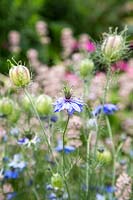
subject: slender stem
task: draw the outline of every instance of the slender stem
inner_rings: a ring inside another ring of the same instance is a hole
[[[52,149],[48,140],[48,138],[45,132],[45,130],[43,126],[42,122],[38,113],[35,106],[29,93],[25,87],[24,90],[24,91],[30,102],[33,108],[35,114],[38,119],[40,126],[44,134],[44,138],[48,146],[48,148],[49,152],[53,155],[53,153]]]
[[[110,73],[111,73],[110,64],[107,64],[108,69],[106,79],[106,83],[104,88],[104,92],[102,102],[103,107],[106,101],[106,97],[108,92],[109,87]],[[94,151],[94,155],[96,156],[96,150],[99,138],[99,126],[97,126],[96,131],[96,139]],[[101,111],[99,118],[99,125],[101,120],[102,114],[102,113]]]
[[[111,72],[110,65],[108,65],[108,69],[106,78],[106,82],[104,90],[104,96],[103,94],[102,105],[103,103],[103,106],[106,101],[106,97],[108,92],[109,86],[110,76]]]
[[[37,192],[35,188],[32,188],[32,190],[37,200],[41,200],[40,199]]]
[[[65,135],[68,125],[70,117],[69,114],[68,116],[65,127],[63,133],[63,171],[66,171],[65,170],[65,150],[64,152],[65,144]],[[66,172],[64,172],[64,173],[65,173]]]
[[[89,164],[90,150],[90,143],[92,134],[91,131],[88,137],[87,144],[86,162],[86,199],[88,200],[89,196],[89,174],[90,176]]]
[[[65,127],[63,133],[63,150],[62,155],[63,157],[62,158],[63,172],[64,181],[66,186],[67,191],[69,199],[70,200],[71,199],[69,190],[66,179],[65,170],[65,150],[64,152],[65,144],[65,135],[68,125],[70,117],[69,114],[68,116]]]
[[[113,160],[113,172],[112,183],[112,187],[114,187],[115,183],[115,176],[116,172],[115,168],[116,158],[115,147],[113,142],[113,138],[112,131],[108,116],[106,116],[106,122],[108,130],[109,135],[112,145]]]
[[[99,136],[99,125],[97,123],[96,128],[96,140],[94,150],[94,155],[96,158],[96,153],[97,147]]]

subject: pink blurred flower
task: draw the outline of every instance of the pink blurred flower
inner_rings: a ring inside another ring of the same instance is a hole
[[[128,75],[133,78],[133,67],[129,67],[127,70]]]
[[[121,60],[117,62],[112,66],[113,70],[117,70],[126,71],[128,70],[128,63],[125,61]]]
[[[96,49],[96,47],[94,43],[90,41],[88,41],[86,45],[86,50],[89,52],[94,52]]]
[[[69,84],[74,86],[78,85],[79,81],[79,78],[74,74],[70,73],[66,73],[65,75],[65,79]]]

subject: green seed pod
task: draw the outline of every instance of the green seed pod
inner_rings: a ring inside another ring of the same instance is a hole
[[[63,188],[63,181],[60,175],[61,174],[55,173],[57,174],[53,174],[53,176],[51,178],[51,184],[54,188],[61,189]]]
[[[16,109],[13,109],[12,113],[8,116],[8,120],[12,123],[16,123],[18,120],[20,116],[20,110],[18,108],[14,108]]]
[[[21,99],[21,103],[23,108],[24,108],[25,111],[30,112],[32,108],[31,102],[30,101],[28,97],[27,96],[23,96]],[[32,101],[34,101],[34,99],[32,96]]]
[[[52,111],[52,101],[51,97],[50,97],[46,95],[41,95],[37,98],[36,102],[36,106],[37,110],[40,115],[49,115]]]
[[[80,69],[80,75],[84,78],[88,76],[92,71],[94,67],[94,64],[92,60],[90,59],[86,59],[82,61],[81,60],[79,71]]]
[[[10,79],[13,83],[14,85],[18,87],[22,87],[26,86],[30,83],[30,79],[31,80],[29,71],[27,67],[20,65],[16,66],[14,66],[10,69],[9,73]]]
[[[103,150],[99,149],[97,152],[97,159],[101,164],[105,164],[108,165],[112,160],[112,156],[110,151],[102,149]]]
[[[1,108],[2,114],[7,115],[11,114],[13,110],[13,101],[11,99],[7,98],[3,98],[1,101]]]

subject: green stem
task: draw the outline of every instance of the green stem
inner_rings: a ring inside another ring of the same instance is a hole
[[[67,120],[63,133],[63,170],[65,174],[65,154],[64,150],[65,146],[65,135],[68,125],[70,117],[69,114]]]
[[[113,136],[111,127],[108,116],[106,116],[106,122],[108,130],[109,135],[112,145],[113,160],[113,173],[112,182],[112,186],[113,188],[115,184],[115,180],[116,168],[115,170],[116,156],[117,154],[115,152],[115,147],[113,141]]]
[[[39,115],[34,104],[30,95],[26,88],[24,88],[24,91],[30,102],[33,108],[35,114],[39,122],[41,128],[44,134],[44,138],[48,146],[48,149],[49,151],[52,155],[53,157],[53,152],[49,142],[47,138],[48,138],[45,132],[45,130]]]
[[[106,97],[108,92],[109,86],[110,77],[111,73],[110,65],[109,63],[108,68],[106,80],[105,88],[104,89],[104,93],[102,101],[103,106],[106,101]]]
[[[35,188],[32,188],[32,190],[37,200],[41,200],[40,199],[37,192]]]
[[[90,150],[90,146],[91,136],[92,136],[91,132],[90,132],[87,142],[87,147],[86,160],[86,199],[88,200],[89,196],[89,174],[90,176],[89,164]]]
[[[71,199],[69,190],[66,179],[65,170],[65,165],[66,167],[65,162],[65,153],[64,149],[65,145],[65,135],[68,125],[70,117],[69,114],[68,116],[65,127],[63,133],[63,150],[62,155],[63,157],[62,158],[63,172],[64,181],[66,186],[67,191],[69,199],[70,200]]]
[[[102,102],[102,105],[104,105],[106,101],[106,97],[108,92],[109,86],[110,75],[111,71],[110,68],[110,64],[107,64],[108,69],[106,78],[106,82],[105,86],[104,91]],[[99,126],[97,126],[96,131],[96,139],[94,151],[94,156],[96,156],[96,150],[99,138]],[[102,114],[102,113],[101,111],[99,118],[99,123],[100,125]]]

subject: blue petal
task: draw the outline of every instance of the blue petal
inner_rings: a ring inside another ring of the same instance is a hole
[[[71,102],[71,104],[74,110],[78,112],[81,112],[81,110],[78,104]]]
[[[74,151],[75,151],[75,147],[71,146],[65,146],[64,149],[65,154],[66,153],[70,153]]]
[[[97,106],[92,112],[92,115],[95,116],[97,116],[99,113],[100,115],[100,113],[102,109],[102,105]]]

